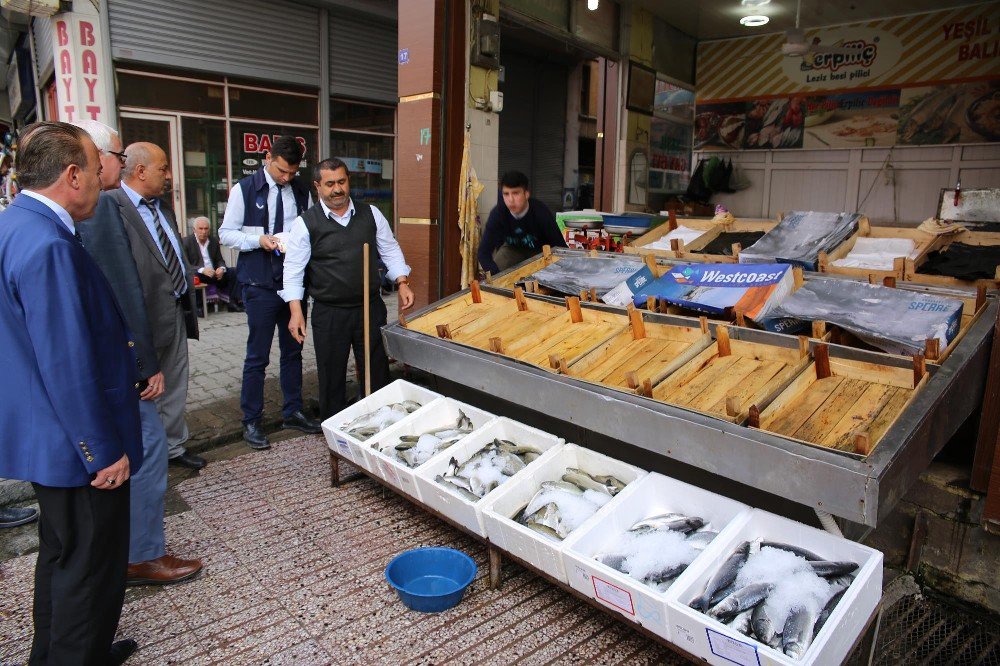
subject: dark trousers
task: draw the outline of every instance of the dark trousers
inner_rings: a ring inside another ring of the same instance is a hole
[[[315,301],[312,319],[312,328],[318,374],[320,419],[323,420],[342,410],[346,404],[346,374],[349,352],[353,348],[357,366],[360,392],[364,391],[364,324],[363,307],[335,307]],[[373,392],[389,383],[389,365],[380,330],[386,323],[387,308],[381,298],[373,297],[371,305],[371,387]]]
[[[36,566],[33,615],[34,635],[29,665],[59,665],[63,664],[105,666],[118,624],[124,599],[129,547],[129,482],[114,490],[98,490],[89,486],[74,488],[56,488],[33,484],[40,510],[39,531],[39,552]]]
[[[223,278],[209,277],[200,272],[196,274],[199,280],[203,283],[216,286],[223,301],[234,304],[240,301],[240,297],[238,287],[238,283],[235,271],[227,268],[222,277]]]
[[[303,408],[302,391],[302,345],[295,340],[288,329],[290,314],[289,307],[274,290],[246,285],[243,292],[249,330],[243,376],[241,396],[241,407],[243,414],[243,424],[259,420],[263,413],[265,372],[270,359],[270,352],[276,326],[278,330],[280,353],[280,383],[283,394],[283,416],[287,418]]]

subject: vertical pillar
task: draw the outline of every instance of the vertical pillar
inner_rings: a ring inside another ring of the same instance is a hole
[[[397,236],[412,271],[410,284],[415,294],[418,308],[457,288],[458,273],[457,178],[461,157],[464,102],[465,42],[465,0],[409,0],[398,5],[398,90],[396,170],[396,192],[398,217]]]

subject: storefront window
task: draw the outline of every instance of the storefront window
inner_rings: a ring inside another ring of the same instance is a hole
[[[394,121],[395,109],[391,107],[332,101],[331,106],[331,121],[332,127],[343,130],[373,132],[392,135],[394,131]]]
[[[391,222],[393,218],[393,193],[392,186],[393,166],[392,161],[393,137],[354,134],[334,130],[331,134],[332,155],[344,161],[351,172],[350,183],[351,195],[354,200],[375,205]]]
[[[139,107],[158,110],[167,110],[218,115],[224,115],[224,89],[222,85],[179,80],[168,78],[155,78],[119,71],[117,75],[118,87],[118,106]]]
[[[651,194],[677,194],[686,191],[689,180],[693,133],[694,107],[694,92],[663,80],[657,80],[654,104],[654,116],[651,122],[650,141],[650,156],[648,186]]]
[[[196,118],[182,118],[184,199],[187,225],[191,229],[194,218],[201,216],[208,217],[211,222],[211,229],[214,234],[222,220],[228,195],[226,159],[225,121]]]
[[[230,86],[229,91],[229,109],[231,117],[258,118],[290,123],[313,124],[318,123],[318,102],[316,96],[291,95]]]

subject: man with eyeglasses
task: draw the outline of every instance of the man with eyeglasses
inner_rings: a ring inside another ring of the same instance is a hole
[[[129,584],[176,582],[189,579],[201,569],[199,560],[185,560],[166,554],[164,528],[164,500],[167,487],[168,454],[169,446],[164,424],[155,401],[164,393],[165,383],[150,328],[141,280],[126,231],[121,203],[110,192],[119,188],[121,172],[127,160],[117,131],[102,123],[88,119],[72,123],[88,133],[99,150],[102,167],[101,180],[102,191],[94,216],[77,224],[82,243],[107,278],[132,335],[131,341],[137,360],[140,395],[140,416],[144,462],[140,471],[131,477],[129,567]],[[158,582],[147,572],[135,576],[135,568],[156,569]]]

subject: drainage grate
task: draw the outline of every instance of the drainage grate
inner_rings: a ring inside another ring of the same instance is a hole
[[[1000,666],[1000,626],[994,622],[958,609],[919,594],[902,597],[884,610],[873,662],[880,665],[948,664],[958,666]]]

